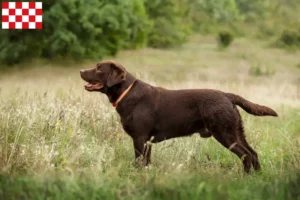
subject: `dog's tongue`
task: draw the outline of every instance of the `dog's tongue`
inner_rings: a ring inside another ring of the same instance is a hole
[[[90,88],[94,85],[89,83],[85,85],[87,88]]]
[[[102,84],[98,83],[96,84],[95,84],[92,86],[94,90],[95,89],[100,89],[104,86]]]
[[[104,86],[103,85],[99,83],[93,84],[89,83],[85,85],[86,88],[91,89],[100,89]]]

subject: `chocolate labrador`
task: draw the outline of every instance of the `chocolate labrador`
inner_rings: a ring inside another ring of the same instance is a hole
[[[251,164],[255,170],[260,170],[260,165],[257,154],[248,144],[245,137],[242,121],[237,105],[250,114],[258,116],[278,116],[276,112],[270,108],[253,103],[235,94],[209,89],[197,89],[171,90],[153,86],[137,79],[125,69],[122,65],[112,61],[102,61],[93,68],[80,71],[81,78],[87,82],[85,89],[91,92],[100,92],[106,95],[120,116],[122,125],[125,131],[130,135],[133,140],[136,161],[140,164],[147,165],[150,163],[151,150],[151,143],[157,143],[167,139],[191,135],[195,133],[199,133],[201,137],[207,138],[212,136],[225,147],[235,154],[242,160],[245,172],[250,172]]]

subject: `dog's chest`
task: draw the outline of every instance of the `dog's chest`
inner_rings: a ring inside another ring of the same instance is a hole
[[[130,135],[132,134],[134,130],[133,127],[133,115],[131,114],[127,116],[121,116],[121,123],[125,132]]]

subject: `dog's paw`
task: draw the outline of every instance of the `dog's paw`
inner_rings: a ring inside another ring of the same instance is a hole
[[[146,158],[145,160],[144,156],[141,156],[137,158],[136,157],[135,162],[136,164],[142,167],[145,166],[146,166]]]
[[[148,163],[146,158],[143,156],[141,156],[135,159],[133,164],[134,164],[135,167],[140,168],[145,168],[149,166],[149,163]]]

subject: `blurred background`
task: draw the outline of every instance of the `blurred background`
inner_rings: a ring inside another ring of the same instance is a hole
[[[35,58],[52,59],[95,59],[100,60],[107,56],[114,56],[122,49],[136,49],[145,47],[162,48],[178,47],[188,41],[190,36],[195,34],[212,35],[220,40],[220,45],[228,47],[235,38],[244,37],[252,37],[262,40],[269,40],[271,45],[286,48],[300,48],[300,15],[300,5],[298,0],[48,0],[43,2],[43,30],[2,30],[0,34],[0,58],[1,66],[17,64]]]

